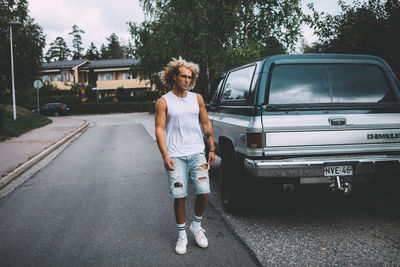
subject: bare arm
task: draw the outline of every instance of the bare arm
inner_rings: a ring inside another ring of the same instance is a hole
[[[199,117],[200,123],[202,127],[203,133],[205,137],[205,139],[209,146],[210,150],[208,157],[208,163],[210,166],[214,163],[215,159],[215,147],[214,142],[212,125],[208,117],[206,108],[202,96],[199,94],[197,94],[197,98],[199,106]]]
[[[157,143],[159,149],[163,159],[165,168],[170,171],[174,170],[174,163],[167,151],[165,131],[166,124],[167,110],[167,104],[165,100],[166,99],[161,98],[157,101],[156,105],[155,120],[155,131]]]

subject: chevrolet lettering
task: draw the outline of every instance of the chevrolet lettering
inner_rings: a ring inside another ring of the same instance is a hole
[[[399,139],[400,137],[400,133],[391,133],[389,134],[368,134],[367,137],[369,139]]]
[[[242,198],[241,193],[244,186],[257,186],[259,181],[263,180],[262,185],[268,185],[272,191],[283,190],[285,184],[292,184],[294,188],[309,186],[309,184],[321,184],[318,190],[332,190],[349,194],[361,183],[371,183],[385,185],[394,188],[400,181],[400,82],[388,64],[382,58],[365,55],[316,54],[303,54],[299,55],[276,55],[240,66],[222,73],[212,89],[211,95],[207,104],[208,114],[213,126],[217,154],[221,159],[219,175],[222,202],[225,211],[233,212]]]

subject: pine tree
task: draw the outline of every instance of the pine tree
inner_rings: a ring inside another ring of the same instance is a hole
[[[100,55],[101,59],[110,59],[110,56],[107,48],[103,43],[100,48]]]
[[[76,25],[76,24],[72,26],[72,32],[71,32],[68,34],[73,36],[72,46],[74,49],[72,52],[72,59],[78,59],[82,58],[82,53],[84,49],[83,50],[82,43],[82,39],[81,34],[83,34],[86,32],[81,29]]]
[[[107,49],[109,54],[109,58],[112,59],[116,59],[123,58],[124,54],[123,48],[120,44],[118,36],[114,33],[113,33],[106,39],[108,40],[108,44]]]
[[[97,48],[94,44],[92,41],[89,47],[86,52],[85,57],[87,59],[92,60],[96,60],[100,59],[100,54]]]
[[[56,37],[56,40],[51,43],[50,42],[50,47],[46,54],[46,60],[49,62],[53,60],[58,61],[66,60],[69,59],[71,52],[67,45],[65,41],[62,37]]]
[[[100,50],[101,59],[119,59],[124,58],[125,54],[126,48],[120,44],[118,36],[114,33],[113,33],[108,37],[107,38],[108,44],[106,45],[102,44]]]

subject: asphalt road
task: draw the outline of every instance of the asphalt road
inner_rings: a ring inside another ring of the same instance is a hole
[[[243,244],[252,251],[263,266],[353,266],[400,265],[400,205],[398,187],[387,186],[384,190],[374,187],[354,188],[354,193],[349,197],[329,192],[326,188],[313,187],[277,195],[267,194],[262,187],[250,188],[250,194],[245,195],[246,202],[237,214],[231,215],[223,212],[219,201],[217,176],[219,165],[219,159],[211,170],[212,192],[204,223],[210,242],[210,247],[206,250],[199,249],[191,242],[188,248],[188,254],[182,257],[175,255],[172,249],[176,234],[170,200],[166,193],[166,183],[159,183],[165,178],[154,137],[154,124],[152,116],[145,114],[116,114],[104,116],[79,116],[91,122],[91,128],[72,144],[48,166],[17,190],[0,201],[0,263],[13,263],[17,265],[51,265],[58,263],[65,265],[175,265],[250,266],[255,264]],[[193,199],[189,199],[188,207],[193,206]],[[188,208],[189,217],[193,215]],[[243,241],[238,241],[235,234]]]
[[[234,235],[218,212],[210,206],[206,212],[203,224],[210,244],[206,250],[196,246],[190,232],[187,255],[175,255],[174,246],[177,236],[172,207],[172,202],[168,195],[168,187],[161,159],[155,142],[142,125],[132,122],[119,124],[97,116],[90,128],[61,153],[57,158],[12,193],[0,200],[0,266],[7,266],[234,266],[256,266],[256,261],[244,244]],[[193,218],[193,198],[188,198],[188,218]]]
[[[213,195],[211,201],[239,237],[251,248],[262,265],[267,266],[400,266],[400,205],[398,188],[387,194],[377,191],[374,187],[361,188],[350,196],[345,196],[339,193],[333,193],[322,187],[301,189],[297,192],[289,192],[277,195],[267,195],[260,186],[252,196],[247,195],[246,202],[240,211],[232,215],[223,212],[218,195]],[[215,178],[213,188],[217,187]]]

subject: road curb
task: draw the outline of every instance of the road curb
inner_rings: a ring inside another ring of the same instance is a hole
[[[11,172],[6,176],[0,179],[0,189],[1,189],[17,178],[27,170],[44,158],[58,148],[69,140],[76,135],[84,131],[88,128],[89,124],[86,120],[85,120],[83,125],[52,145],[41,152],[40,153],[21,165]]]

